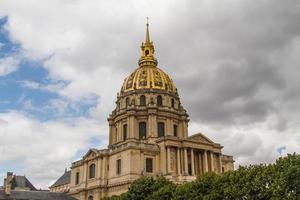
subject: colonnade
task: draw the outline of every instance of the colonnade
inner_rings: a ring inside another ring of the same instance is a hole
[[[184,148],[178,147],[174,147],[168,146],[166,147],[167,173],[169,174],[186,175],[190,175],[192,176],[202,174],[206,172],[212,171],[216,173],[221,173],[222,164],[221,163],[221,155],[220,153],[216,153],[212,151],[203,149],[198,149],[183,147]],[[175,156],[173,159],[177,161],[175,162],[171,163],[171,151],[175,152]],[[177,166],[171,166],[172,164],[174,165],[175,164]]]

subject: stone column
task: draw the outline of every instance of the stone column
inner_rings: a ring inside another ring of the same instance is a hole
[[[180,149],[178,146],[177,151],[177,174],[180,175],[181,175],[181,169],[180,154]]]
[[[187,148],[184,148],[184,171],[187,176],[188,172],[188,161],[187,158],[188,160],[187,152]]]
[[[202,172],[203,167],[202,156],[201,157],[201,153],[200,151],[198,155],[199,157],[199,174],[201,175],[203,171]]]
[[[214,172],[215,171],[214,168],[214,153],[212,152],[210,152],[211,168],[211,171]]]
[[[195,175],[195,166],[194,163],[195,165],[194,158],[194,152],[192,148],[191,150],[191,163],[192,175]]]
[[[204,174],[206,172],[208,172],[208,163],[207,156],[207,152],[208,151],[204,150],[203,159],[203,170]]]
[[[170,167],[171,163],[171,158],[170,147],[167,147],[167,173],[171,173],[171,165]]]
[[[219,168],[219,172],[221,175],[222,171],[222,164],[221,157],[221,153],[219,154],[218,155]]]

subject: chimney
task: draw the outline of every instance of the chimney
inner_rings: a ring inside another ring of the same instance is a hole
[[[11,190],[13,177],[13,173],[11,172],[7,172],[7,176],[4,180],[4,191],[6,195],[10,195],[11,194]]]

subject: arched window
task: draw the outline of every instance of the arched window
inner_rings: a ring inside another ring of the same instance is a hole
[[[140,98],[140,104],[141,106],[145,106],[146,104],[146,99],[144,95],[141,95]]]
[[[77,185],[78,185],[80,180],[79,181],[80,175],[80,173],[78,172],[76,172],[75,183]]]
[[[158,122],[157,126],[158,130],[158,137],[163,137],[165,134],[165,127],[164,122]]]
[[[124,124],[123,127],[123,140],[125,141],[127,138],[127,124]]]
[[[163,104],[162,96],[160,95],[158,96],[157,97],[157,106],[162,106]]]
[[[93,200],[93,196],[89,196],[88,199],[89,200]]]
[[[146,122],[140,122],[139,125],[139,138],[141,139],[146,138]]]
[[[129,105],[129,97],[127,97],[126,100],[126,107],[130,106]]]
[[[171,99],[171,107],[174,108],[175,108],[175,103],[174,99]]]
[[[89,178],[92,179],[90,178],[95,178],[95,164],[91,164],[89,167]]]
[[[145,56],[148,56],[149,55],[149,51],[148,48],[145,52]]]

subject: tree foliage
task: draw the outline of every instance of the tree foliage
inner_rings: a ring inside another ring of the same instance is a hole
[[[238,200],[242,199],[257,200],[273,199],[278,200],[287,199],[296,200],[300,200],[300,155],[295,154],[291,154],[286,157],[278,159],[275,164],[263,165],[254,165],[246,167],[240,167],[236,170],[227,172],[221,175],[219,175],[212,173],[207,173],[199,177],[194,181],[180,185],[176,185],[163,177],[162,176],[156,177],[145,176],[132,183],[127,192],[119,196],[115,196],[105,199],[108,200],[190,200]]]

